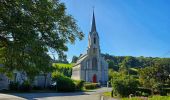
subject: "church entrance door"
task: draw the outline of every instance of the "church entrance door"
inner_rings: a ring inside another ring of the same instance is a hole
[[[93,83],[96,83],[97,81],[97,77],[95,73],[93,76]]]

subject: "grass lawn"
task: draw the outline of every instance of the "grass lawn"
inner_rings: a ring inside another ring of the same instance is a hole
[[[118,98],[118,100],[170,100],[170,96],[163,96],[155,95],[151,97],[146,98],[148,97],[139,97],[125,98],[121,98],[115,97],[113,98]],[[107,97],[111,97],[111,92],[104,92],[103,95]]]
[[[54,68],[55,67],[59,66],[57,67],[59,67],[72,68],[72,66],[75,64],[73,63],[66,64],[62,63],[53,63]],[[56,65],[57,65],[58,66],[56,66]]]
[[[109,97],[111,97],[111,92],[104,92],[103,95]]]
[[[146,98],[147,97],[132,97],[131,99],[129,98],[123,98],[120,100],[170,100],[170,96],[161,96],[157,95],[159,96],[154,96]]]

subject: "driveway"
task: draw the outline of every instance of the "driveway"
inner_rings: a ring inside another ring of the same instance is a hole
[[[99,89],[89,91],[87,92],[81,92],[65,93],[18,93],[4,94],[0,93],[0,100],[28,100],[26,99],[30,100],[101,100],[100,97],[101,99],[101,95],[100,94],[107,91],[111,91],[111,88],[108,88],[104,87]]]

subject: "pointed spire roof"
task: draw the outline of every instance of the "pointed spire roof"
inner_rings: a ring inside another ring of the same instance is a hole
[[[96,32],[96,25],[95,20],[94,9],[93,11],[93,16],[92,21],[91,32]]]

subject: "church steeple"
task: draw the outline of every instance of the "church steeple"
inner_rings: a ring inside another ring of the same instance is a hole
[[[96,32],[96,25],[95,20],[94,9],[93,11],[93,16],[92,21],[91,32]]]
[[[91,27],[91,31],[90,31],[88,39],[89,39],[89,42],[88,49],[89,47],[88,52],[90,55],[99,55],[100,53],[99,39],[99,38],[96,28],[95,18],[94,9],[93,11],[92,22]]]

